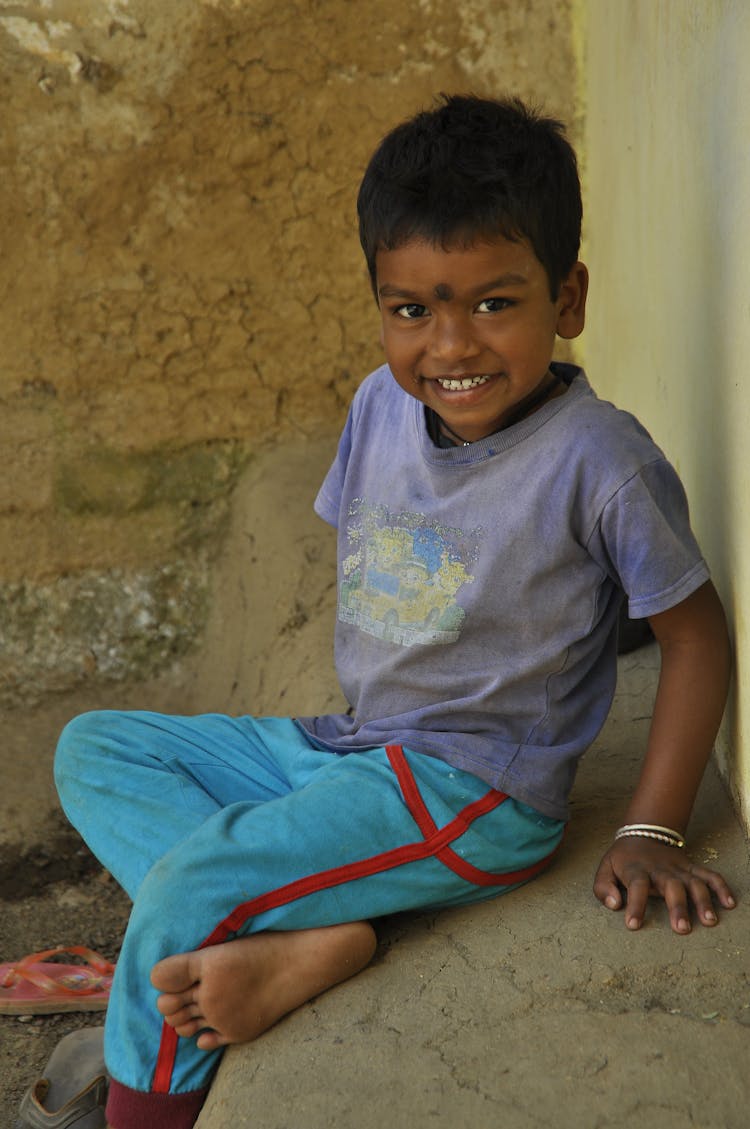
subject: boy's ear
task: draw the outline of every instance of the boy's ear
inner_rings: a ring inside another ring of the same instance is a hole
[[[575,338],[582,332],[585,322],[585,311],[588,286],[588,270],[582,262],[577,261],[561,284],[557,300],[558,310],[557,334],[561,337],[567,339]]]

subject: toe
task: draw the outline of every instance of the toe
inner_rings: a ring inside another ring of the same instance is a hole
[[[167,996],[161,996],[157,1001],[157,1008],[163,1017],[173,1026],[186,1022],[198,1016],[200,1009],[194,1000]]]
[[[170,956],[156,963],[151,972],[151,984],[163,993],[183,993],[195,984],[198,978],[197,971],[192,966],[191,958],[192,954],[184,953]]]
[[[196,1044],[199,1049],[207,1051],[214,1050],[229,1045],[229,1040],[215,1031],[209,1029],[202,1032],[197,1039]]]
[[[177,1034],[181,1037],[188,1038],[193,1036],[206,1029],[206,1022],[203,1016],[191,1018],[179,1024],[171,1023],[169,1025],[174,1027]]]

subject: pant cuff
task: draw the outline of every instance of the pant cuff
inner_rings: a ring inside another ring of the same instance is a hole
[[[192,1129],[208,1094],[208,1088],[179,1094],[150,1093],[134,1090],[112,1079],[109,1086],[109,1095],[106,1108],[107,1123],[116,1129]]]

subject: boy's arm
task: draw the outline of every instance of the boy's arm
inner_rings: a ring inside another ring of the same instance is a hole
[[[661,651],[661,670],[647,748],[640,779],[624,817],[623,824],[654,824],[685,832],[692,807],[723,714],[729,681],[730,649],[723,609],[712,583],[707,582],[682,603],[649,619]],[[681,934],[691,931],[689,906],[692,901],[702,925],[714,925],[717,919],[712,904],[712,890],[722,907],[731,908],[736,904],[722,875],[691,863],[684,851],[646,838],[628,837],[614,841],[600,864],[593,884],[596,897],[611,909],[621,909],[626,889],[625,924],[632,930],[642,926],[649,894],[661,894],[668,907],[672,929]]]

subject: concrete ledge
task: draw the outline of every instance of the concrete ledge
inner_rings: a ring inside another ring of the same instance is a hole
[[[574,815],[563,856],[551,871],[520,891],[481,906],[433,915],[409,915],[380,923],[380,949],[374,963],[358,977],[296,1011],[255,1043],[227,1051],[197,1129],[381,1129],[430,1129],[434,1127],[607,1129],[746,1129],[750,1097],[746,1055],[750,1035],[749,926],[747,845],[717,775],[709,771],[689,833],[693,859],[721,870],[731,881],[741,903],[714,931],[698,928],[686,939],[670,933],[662,905],[655,903],[641,933],[627,933],[622,916],[601,908],[590,891],[595,868],[618,822],[642,752],[658,662],[655,646],[622,659],[620,685],[612,717],[581,768],[575,792]]]

